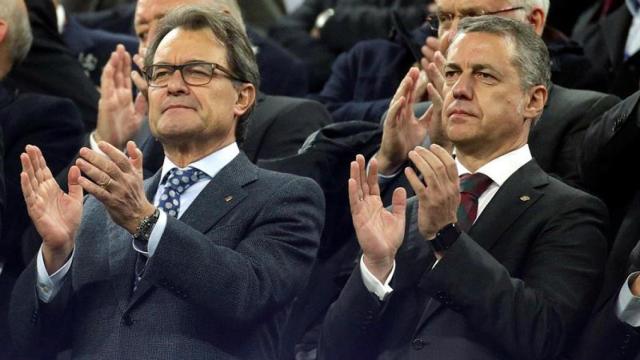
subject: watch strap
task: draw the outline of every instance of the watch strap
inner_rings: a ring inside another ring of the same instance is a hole
[[[448,249],[453,245],[460,235],[461,231],[455,223],[450,223],[441,229],[436,235],[434,239],[429,242],[435,252],[439,252],[444,251]]]

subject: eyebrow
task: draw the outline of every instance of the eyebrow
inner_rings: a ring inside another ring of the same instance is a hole
[[[485,9],[477,6],[473,6],[471,7],[463,8],[463,9],[456,11],[459,13],[463,15],[478,13],[485,11],[488,11]],[[437,6],[436,11],[438,13],[455,13],[451,11],[444,11],[441,6]]]
[[[472,71],[475,72],[483,70],[488,70],[496,75],[500,77],[502,77],[503,73],[498,70],[494,67],[488,64],[484,64],[480,63],[478,64],[473,64],[471,67]],[[456,63],[446,63],[445,65],[445,69],[448,69],[458,71],[462,71],[462,68]]]

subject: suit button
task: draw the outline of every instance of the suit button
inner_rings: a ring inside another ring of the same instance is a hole
[[[134,322],[132,318],[129,314],[125,314],[122,318],[122,324],[126,326],[130,326],[133,325]]]
[[[427,342],[425,340],[418,338],[417,338],[413,340],[411,344],[414,350],[419,350],[423,349],[426,344],[427,346]]]

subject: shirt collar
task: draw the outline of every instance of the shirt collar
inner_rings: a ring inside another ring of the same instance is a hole
[[[492,160],[476,171],[476,173],[481,173],[488,176],[495,183],[500,186],[515,172],[521,167],[531,160],[532,158],[528,144],[526,144],[519,148]],[[463,175],[471,172],[467,169],[456,159],[457,170],[459,175]]]
[[[188,165],[187,167],[193,167],[203,172],[211,179],[215,177],[219,171],[234,159],[240,153],[237,143],[234,142],[219,150],[214,152],[199,160]],[[169,158],[165,156],[161,173],[161,183],[166,182],[167,175],[171,169],[176,168],[183,170],[187,168],[180,168],[172,162]]]
[[[631,14],[635,17],[639,15],[640,13],[640,1],[636,0],[625,0],[627,7]]]

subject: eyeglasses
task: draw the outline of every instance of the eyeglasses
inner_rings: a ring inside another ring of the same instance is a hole
[[[482,10],[478,11],[470,11],[458,14],[450,13],[439,13],[431,14],[427,16],[426,24],[432,31],[437,31],[441,28],[446,30],[446,29],[450,28],[452,23],[455,18],[461,19],[467,17],[474,17],[486,15],[496,15],[504,13],[513,11],[524,10],[525,7],[520,6],[518,7],[512,7],[495,11],[486,11]]]
[[[211,82],[216,70],[218,70],[225,76],[231,80],[245,83],[248,82],[232,74],[231,71],[220,65],[215,63],[203,62],[192,62],[180,65],[160,64],[156,64],[148,66],[144,70],[145,79],[150,87],[164,87],[168,86],[169,81],[176,70],[179,70],[182,78],[185,83],[192,86],[202,86]]]

